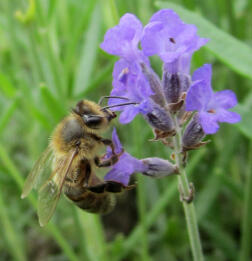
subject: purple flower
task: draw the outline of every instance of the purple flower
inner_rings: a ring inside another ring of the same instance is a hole
[[[145,25],[143,36],[141,40],[141,44],[143,51],[146,56],[159,55],[160,57],[166,65],[167,70],[172,73],[179,72],[177,71],[188,73],[189,71],[191,57],[193,52],[197,50],[206,43],[209,39],[201,38],[197,35],[197,28],[193,25],[185,24],[173,10],[169,9],[163,9],[154,14],[150,20],[149,24]]]
[[[103,43],[100,46],[102,49],[110,54],[119,56],[124,58],[128,60],[133,60],[137,57],[141,56],[141,52],[138,48],[138,44],[142,35],[143,28],[141,23],[135,15],[127,13],[120,20],[119,25],[116,26],[108,30],[105,35]]]
[[[112,169],[105,175],[104,180],[107,181],[115,181],[121,183],[126,186],[128,185],[130,177],[133,173],[139,172],[143,172],[147,171],[147,167],[142,161],[135,158],[128,153],[127,152],[123,152],[123,153],[120,157],[118,162],[112,166]],[[115,127],[112,134],[112,140],[115,147],[115,151],[118,155],[122,150],[123,149],[119,139]],[[107,148],[106,158],[112,157],[112,153],[111,148]]]
[[[112,108],[115,110],[123,110],[120,116],[120,123],[126,124],[133,120],[135,116],[139,113],[146,114],[150,109],[150,104],[148,99],[153,93],[146,78],[143,74],[139,63],[129,62],[124,59],[121,59],[115,63],[113,74],[113,89],[110,95],[113,96],[120,96],[128,99],[129,100],[115,99],[109,99],[109,105],[114,105],[119,104],[123,102],[134,102],[138,104],[132,105]]]
[[[219,91],[214,93],[211,86],[211,81],[212,69],[210,64],[206,64],[194,72],[192,79],[193,83],[189,90],[187,94],[186,101],[186,111],[199,111],[199,122],[203,129],[206,134],[213,134],[217,132],[219,128],[218,122],[236,123],[240,121],[241,119],[240,115],[234,112],[227,110],[233,107],[237,104],[237,100],[235,94],[231,90],[227,90]]]

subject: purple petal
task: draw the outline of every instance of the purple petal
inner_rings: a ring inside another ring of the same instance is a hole
[[[108,172],[104,177],[104,180],[107,181],[115,181],[121,183],[126,186],[128,185],[130,177],[130,173],[126,173],[126,174],[122,172],[119,172],[118,169],[114,168]]]
[[[112,141],[114,145],[115,149],[115,151],[118,155],[122,150],[123,149],[118,136],[117,133],[116,128],[114,128],[112,134]]]
[[[134,57],[137,53],[137,46],[142,33],[142,25],[138,18],[132,14],[125,14],[120,20],[120,24],[110,29],[109,29],[105,35],[103,43],[100,46],[103,50],[111,54],[116,55],[123,57]]]
[[[197,35],[197,30],[196,26],[183,23],[179,17],[173,10],[167,9],[163,9],[156,13],[150,20],[149,24],[146,25],[143,32],[143,36],[141,40],[141,44],[143,51],[145,55],[149,56],[157,54],[166,63],[171,63],[180,58],[184,55],[192,55],[192,53],[200,48],[204,44],[207,42],[207,39],[201,38]]]
[[[144,172],[147,168],[147,167],[142,161],[137,159],[133,157],[129,154],[125,152],[121,155],[121,156],[119,160],[106,175],[105,174],[104,180],[110,180],[114,181],[119,182],[127,186],[129,181],[130,175],[131,175],[138,172]]]
[[[203,131],[207,134],[213,134],[217,132],[219,128],[219,126],[217,122],[217,118],[216,114],[204,112],[200,112],[199,115],[199,120],[200,124],[203,129]]]
[[[164,66],[164,70],[172,74],[179,73],[184,73],[189,75],[190,71],[190,67],[191,63],[192,53],[187,53],[183,55],[177,59],[170,63],[165,63]]]
[[[144,31],[143,36],[141,40],[141,44],[143,51],[146,56],[151,56],[159,53],[162,47],[161,48],[160,42],[161,40],[159,35],[158,32],[162,27],[163,26],[159,23],[154,23],[147,25],[144,29]]]
[[[128,185],[130,177],[130,173],[127,173],[119,172],[118,169],[114,168],[108,172],[104,177],[104,180],[107,181],[115,181],[121,183],[126,186]]]
[[[241,120],[241,116],[238,113],[230,111],[223,109],[219,109],[217,112],[218,121],[220,122],[235,123],[239,122]]]
[[[139,112],[138,108],[137,107],[133,105],[130,105],[126,107],[121,114],[119,119],[120,123],[125,124],[127,124],[132,121]]]
[[[225,109],[228,109],[233,107],[237,104],[237,100],[236,96],[234,92],[230,90],[222,90],[224,91],[219,91],[214,94],[213,99],[213,103],[217,105],[215,106],[221,107]]]
[[[195,110],[200,111],[205,109],[210,101],[213,94],[211,87],[204,81],[197,81],[190,87],[186,97],[186,103],[185,101],[186,107],[186,111],[193,111]]]
[[[211,82],[212,72],[212,68],[211,64],[204,64],[203,66],[194,71],[193,75],[192,76],[192,80],[194,81],[203,80],[210,84]]]
[[[171,26],[181,23],[181,20],[179,16],[171,9],[163,9],[157,12],[151,17],[150,22],[154,22],[158,21],[160,22],[167,23]]]

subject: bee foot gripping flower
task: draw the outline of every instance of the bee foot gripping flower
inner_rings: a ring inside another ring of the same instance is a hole
[[[115,127],[112,134],[112,140],[115,148],[115,152],[117,155],[121,153],[121,155],[117,163],[114,164],[109,172],[105,175],[104,180],[107,181],[113,181],[121,183],[125,186],[129,185],[130,176],[135,173],[141,173],[148,176],[155,178],[160,178],[174,174],[178,174],[178,170],[177,166],[173,164],[168,161],[157,157],[151,158],[147,158],[140,160],[135,158],[125,151],[124,152],[119,139]],[[108,146],[105,158],[109,158],[113,156],[110,146],[109,148]]]
[[[104,180],[107,181],[115,181],[121,183],[125,186],[127,186],[129,182],[130,178],[130,176],[134,173],[147,171],[147,167],[146,166],[142,161],[135,158],[125,151],[124,151],[120,157],[117,163],[113,165],[110,171],[105,175]],[[114,145],[116,154],[120,154],[121,153],[123,149],[119,139],[115,127],[112,134],[112,141]],[[110,147],[108,147],[107,150],[106,157],[109,157],[108,158],[112,156],[112,152]]]

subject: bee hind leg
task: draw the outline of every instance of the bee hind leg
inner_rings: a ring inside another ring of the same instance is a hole
[[[95,186],[91,186],[86,188],[92,192],[97,193],[111,192],[109,193],[119,193],[125,190],[130,190],[134,188],[136,188],[135,187],[134,183],[133,185],[126,186],[119,182],[113,181],[106,181],[103,183],[99,184]]]

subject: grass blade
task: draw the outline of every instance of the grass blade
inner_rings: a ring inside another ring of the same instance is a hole
[[[9,80],[4,74],[0,72],[0,89],[3,94],[8,98],[14,98],[16,93],[16,89]]]
[[[15,99],[14,99],[12,103],[8,106],[2,114],[0,121],[0,135],[6,127],[8,123],[15,111],[18,105],[18,98],[17,98]]]
[[[8,208],[6,207],[4,198],[2,198],[2,188],[1,186],[0,199],[0,218],[2,225],[2,232],[5,236],[8,244],[11,250],[10,253],[13,257],[14,260],[23,261],[27,260],[26,257],[24,250],[17,233],[16,232],[11,220],[8,214]]]
[[[53,95],[46,85],[42,84],[40,87],[41,95],[43,100],[47,107],[48,111],[53,117],[56,122],[57,122],[63,118],[66,115],[67,111],[62,105]]]
[[[85,90],[85,89],[88,85],[92,72],[95,62],[96,56],[98,49],[100,31],[101,27],[100,10],[99,6],[97,5],[92,15],[89,27],[85,37],[86,40],[80,55],[80,60],[79,64],[77,68],[77,72],[75,78],[74,90],[74,94],[77,95]]]
[[[252,229],[251,214],[252,191],[252,141],[250,141],[248,160],[248,164],[247,171],[245,187],[244,196],[243,212],[242,229],[241,228],[242,233],[241,246],[240,257],[239,261],[245,261],[250,259],[251,247],[251,243],[252,239],[251,234]]]

